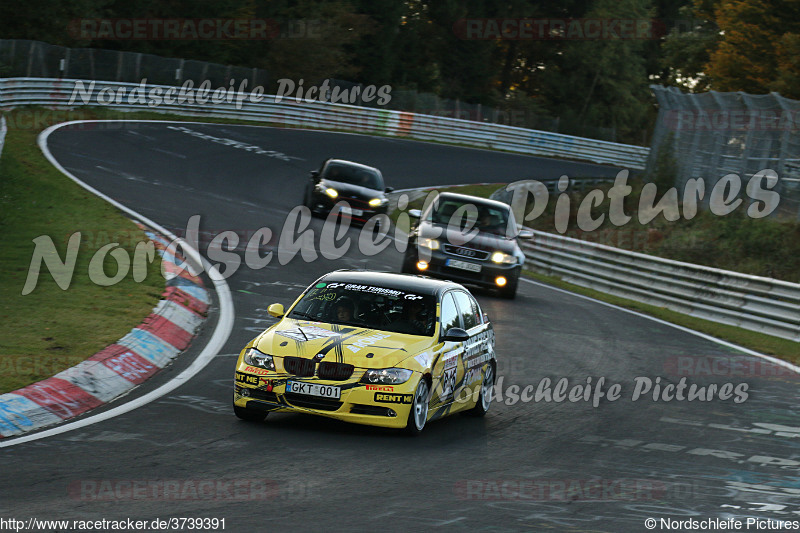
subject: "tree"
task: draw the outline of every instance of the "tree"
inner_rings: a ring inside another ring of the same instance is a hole
[[[800,98],[800,86],[796,83],[800,78],[800,6],[792,0],[762,0],[758,2],[743,0],[694,0],[691,13],[700,21],[687,36],[676,33],[670,36],[665,47],[665,62],[671,70],[670,82],[697,90],[741,91],[761,95],[775,90],[787,97]]]

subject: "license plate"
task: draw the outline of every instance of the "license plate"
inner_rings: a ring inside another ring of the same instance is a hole
[[[340,399],[341,394],[341,390],[338,386],[322,385],[314,383],[308,383],[292,381],[287,381],[286,388],[286,392],[290,392],[295,393],[326,398]]]
[[[474,272],[480,272],[482,268],[480,264],[472,263],[455,259],[447,259],[446,265],[450,267],[469,271]]]
[[[357,209],[351,208],[347,206],[341,206],[339,211],[343,214],[358,216],[362,216],[363,215],[363,211],[361,209]]]

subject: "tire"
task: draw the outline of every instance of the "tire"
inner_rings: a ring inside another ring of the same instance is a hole
[[[467,413],[472,416],[481,417],[485,416],[489,409],[493,397],[494,379],[494,368],[492,364],[488,364],[484,370],[480,393],[475,406],[469,411]]]
[[[429,396],[429,384],[423,376],[420,380],[415,391],[410,410],[406,428],[406,432],[410,435],[415,436],[420,434],[424,428],[427,420]]]
[[[233,409],[235,414],[239,419],[244,420],[250,422],[261,422],[267,417],[268,413],[266,412],[260,412],[237,406],[234,403]]]

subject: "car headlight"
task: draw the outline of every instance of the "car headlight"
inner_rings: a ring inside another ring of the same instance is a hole
[[[246,350],[243,358],[244,362],[249,365],[270,370],[275,371],[275,367],[273,357],[270,355],[265,354],[254,348],[250,348]]]
[[[331,188],[327,188],[326,190],[325,188],[325,193],[332,198],[334,198],[338,197],[338,193],[335,189]]]
[[[374,198],[368,201],[369,205],[373,207],[377,207],[381,205],[385,202],[385,200],[380,198]]]
[[[392,385],[401,384],[409,380],[413,373],[413,371],[405,369],[395,368],[388,368],[386,369],[368,369],[365,373],[361,380],[362,383],[377,384],[385,384]]]
[[[491,261],[497,264],[513,264],[517,262],[516,256],[510,255],[499,251],[495,251],[491,256]]]
[[[429,238],[420,238],[418,242],[421,247],[428,248],[432,250],[437,250],[440,248],[440,244],[438,240]]]

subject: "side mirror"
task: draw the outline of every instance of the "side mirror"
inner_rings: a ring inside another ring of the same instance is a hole
[[[276,303],[269,305],[267,310],[269,315],[279,319],[283,317],[285,313],[284,306],[279,303]]]
[[[535,236],[532,230],[525,228],[524,228],[520,230],[518,234],[518,238],[527,239],[531,239]]]
[[[320,176],[320,174],[318,170],[312,170],[310,173],[311,178],[316,181],[319,180]]]
[[[417,209],[412,209],[408,211],[408,213],[411,218],[418,219],[421,217],[421,210]]]
[[[386,187],[384,191],[386,193],[390,193],[394,191],[395,189],[392,187]]]
[[[457,342],[464,342],[469,339],[469,335],[464,329],[460,328],[450,328],[445,334],[442,340],[444,341]]]

